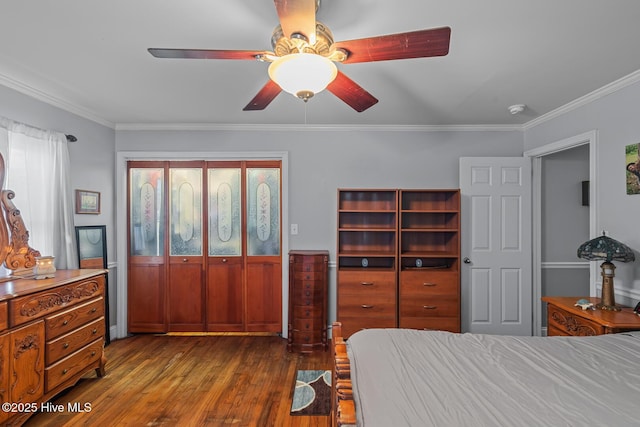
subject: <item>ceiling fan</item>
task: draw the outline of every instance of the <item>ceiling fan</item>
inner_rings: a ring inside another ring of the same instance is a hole
[[[334,66],[336,61],[344,64],[439,56],[448,55],[451,28],[445,27],[344,41],[334,42],[332,34],[328,27],[316,20],[316,12],[321,0],[274,0],[280,23],[274,30],[271,39],[273,51],[182,49],[148,48],[151,55],[160,58],[257,60],[271,63],[269,67],[269,80],[253,99],[244,107],[244,111],[265,109],[280,92],[284,90],[305,101],[326,88],[356,111],[361,112],[376,104],[378,100]]]

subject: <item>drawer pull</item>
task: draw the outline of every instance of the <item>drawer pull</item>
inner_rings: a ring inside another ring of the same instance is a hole
[[[311,294],[311,292],[310,291],[306,291],[305,294],[306,296],[310,296]]]
[[[225,258],[223,258],[222,261],[223,263],[227,263],[228,260]]]
[[[437,285],[434,283],[429,282],[425,282],[424,284],[423,282],[423,286],[428,287],[433,287]]]
[[[183,262],[185,263],[189,261],[188,260],[187,258],[183,258],[182,261]]]
[[[66,326],[68,324],[68,320],[65,320],[61,323]]]
[[[69,343],[65,342],[63,345],[63,348],[66,349],[69,347]]]
[[[307,275],[306,278],[308,280],[312,277],[309,275]]]
[[[437,309],[437,306],[424,305],[423,308],[429,310]]]
[[[93,307],[95,308],[92,308],[90,312],[93,314],[94,313],[97,311],[97,308]]]
[[[361,282],[361,285],[364,286],[372,286],[375,284],[372,282]]]
[[[63,369],[62,374],[65,375],[68,371],[68,369]]]
[[[93,333],[94,335],[97,333],[97,329],[94,328],[92,331],[92,335]]]
[[[364,309],[370,309],[374,307],[373,305],[362,304],[361,307]]]

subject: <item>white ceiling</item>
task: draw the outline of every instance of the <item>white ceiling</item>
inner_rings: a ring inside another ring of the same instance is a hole
[[[446,26],[452,29],[450,53],[443,57],[342,65],[338,68],[380,100],[378,104],[359,114],[325,90],[306,104],[283,91],[264,111],[241,111],[267,81],[267,63],[230,60],[174,60],[153,58],[147,51],[148,47],[169,48],[271,50],[270,36],[278,21],[272,0],[3,0],[0,9],[0,83],[42,99],[88,118],[114,127],[136,124],[220,124],[262,125],[269,124],[461,126],[465,125],[518,125],[528,123],[623,78],[626,82],[639,80],[640,0],[323,0],[317,18],[331,29],[336,41]],[[513,104],[527,104],[520,115],[511,115],[507,107]]]

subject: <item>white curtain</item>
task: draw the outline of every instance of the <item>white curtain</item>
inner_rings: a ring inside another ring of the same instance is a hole
[[[38,129],[0,117],[0,149],[4,158],[6,171],[3,189],[10,189],[16,193],[13,201],[20,212],[29,234],[29,246],[39,251],[42,256],[55,256],[55,264],[57,269],[69,269],[78,267],[77,253],[73,217],[73,199],[69,175],[70,164],[66,137],[63,133]]]

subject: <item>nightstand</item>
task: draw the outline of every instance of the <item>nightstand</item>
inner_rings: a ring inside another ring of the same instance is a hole
[[[590,309],[584,310],[573,305],[582,297],[543,297],[542,301],[547,303],[547,336],[586,336],[608,334],[630,331],[640,330],[640,316],[634,313],[632,308],[621,306],[621,311],[592,310]],[[595,304],[599,303],[599,298],[591,297],[584,298]]]

